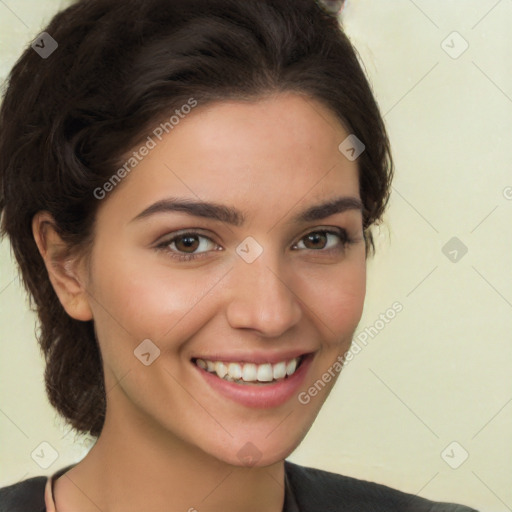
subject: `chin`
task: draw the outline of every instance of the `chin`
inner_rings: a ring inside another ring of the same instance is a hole
[[[227,464],[240,468],[261,468],[271,466],[284,460],[293,450],[284,450],[272,453],[271,452],[261,451],[249,442],[239,450],[228,453],[225,452],[218,454],[218,459]]]
[[[245,433],[237,439],[244,439],[240,441],[235,440],[229,444],[216,447],[209,446],[206,450],[208,453],[219,460],[236,467],[264,467],[273,465],[282,461],[294,451],[304,438],[311,425],[309,423],[299,432],[290,432],[289,428],[283,428],[281,432],[268,434],[273,431],[270,428],[265,434],[251,436]]]

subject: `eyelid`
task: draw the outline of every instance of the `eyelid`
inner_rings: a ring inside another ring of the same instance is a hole
[[[325,225],[320,225],[312,228],[309,228],[304,231],[302,235],[299,235],[298,240],[299,240],[311,233],[326,231],[331,232],[336,232],[339,234],[348,234],[346,228],[343,228],[339,226]]]
[[[177,239],[185,236],[186,235],[196,236],[199,238],[203,238],[208,240],[214,244],[219,245],[212,237],[210,234],[204,234],[204,230],[200,228],[189,228],[172,232],[165,235],[158,240],[155,244],[156,248],[169,245]]]
[[[214,236],[211,232],[202,228],[185,228],[174,231],[169,232],[159,237],[155,244],[156,245],[167,242],[170,243],[175,239],[188,234],[193,235],[197,235],[210,240],[214,241],[212,237]]]

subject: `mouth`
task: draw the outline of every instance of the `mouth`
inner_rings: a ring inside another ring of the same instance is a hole
[[[234,362],[214,361],[198,358],[191,359],[196,366],[221,379],[241,385],[249,385],[264,386],[277,383],[287,379],[294,375],[301,365],[306,355],[301,356],[275,363],[269,363],[257,364],[246,362]]]
[[[230,361],[209,359],[196,357],[191,360],[193,367],[207,387],[203,392],[221,396],[249,408],[267,409],[282,406],[294,398],[297,394],[311,368],[316,352],[300,354],[295,357],[265,362],[264,358],[258,358],[257,363],[250,361]]]

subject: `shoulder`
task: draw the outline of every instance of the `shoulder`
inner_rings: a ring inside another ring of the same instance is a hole
[[[33,477],[0,489],[0,512],[45,512],[45,507],[44,494],[47,477],[41,476],[37,477]]]
[[[435,502],[410,494],[402,492],[384,485],[341,475],[313,468],[306,467],[285,461],[285,468],[287,477],[300,510],[305,512],[322,509],[339,512],[353,510],[355,506],[358,511],[385,512],[476,512],[478,511],[466,506],[451,503]]]

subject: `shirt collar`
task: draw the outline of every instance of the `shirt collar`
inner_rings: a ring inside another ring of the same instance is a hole
[[[74,464],[61,469],[52,475],[48,477],[45,488],[44,501],[45,499],[46,512],[56,512],[56,508],[53,495],[55,481],[66,472],[77,464]],[[288,477],[286,461],[285,462],[285,470],[284,474],[285,482],[285,498],[282,512],[300,512],[295,496]]]

